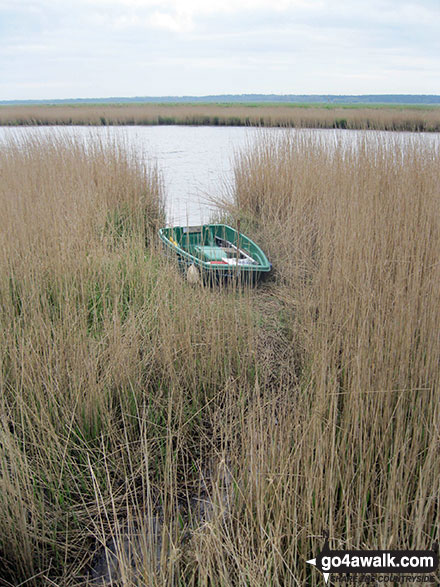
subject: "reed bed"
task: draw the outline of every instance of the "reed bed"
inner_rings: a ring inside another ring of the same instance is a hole
[[[278,105],[178,104],[142,104],[138,105],[126,104],[98,105],[26,106],[0,106],[0,125],[168,125],[172,124],[183,125],[252,126],[310,128],[332,128],[374,130],[440,132],[440,109],[435,107],[358,107]]]
[[[182,547],[193,527],[198,528],[207,515],[220,519],[224,510],[222,490],[216,503],[213,486],[224,483],[218,469],[227,442],[216,428],[222,408],[235,398],[243,405],[245,390],[257,380],[256,333],[258,319],[245,292],[224,292],[189,287],[156,250],[152,237],[163,220],[163,196],[159,171],[145,168],[116,143],[104,145],[93,138],[87,144],[66,138],[15,140],[2,147],[0,170],[1,225],[0,300],[1,313],[0,446],[0,580],[6,584],[85,584],[99,577],[98,566],[109,581],[113,567],[101,564],[105,548],[113,538],[117,557],[114,579],[125,584],[164,585],[197,574],[194,554]],[[154,520],[160,525],[159,535],[153,538]],[[129,556],[132,543],[138,563]],[[151,555],[162,544],[159,556]]]
[[[277,271],[277,287],[273,294],[285,304],[285,327],[299,346],[303,358],[300,388],[291,392],[292,413],[278,446],[291,448],[291,456],[279,481],[280,487],[292,486],[286,519],[296,527],[298,555],[317,551],[317,546],[308,549],[307,538],[328,529],[336,547],[424,548],[438,539],[440,462],[438,458],[440,372],[439,367],[440,279],[439,150],[415,139],[402,144],[365,137],[349,147],[340,140],[336,147],[312,137],[288,134],[280,141],[269,137],[242,153],[236,167],[231,214],[241,216],[269,252]]]
[[[352,147],[288,133],[277,140],[266,136],[237,156],[235,180],[222,211],[263,244],[275,266],[273,281],[259,289],[191,287],[157,249],[153,235],[163,219],[163,193],[158,169],[144,167],[119,144],[83,143],[66,138],[11,141],[1,152],[0,358],[0,577],[4,584],[85,585],[104,582],[125,585],[319,585],[323,579],[305,561],[319,554],[327,529],[334,547],[373,548],[429,548],[439,537],[439,333],[439,152],[416,139],[402,146],[378,138],[361,140]]]

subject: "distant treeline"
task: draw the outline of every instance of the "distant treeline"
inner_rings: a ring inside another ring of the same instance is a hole
[[[360,95],[306,95],[288,94],[284,95],[272,94],[224,94],[222,95],[192,96],[152,96],[130,97],[86,98],[53,99],[39,100],[0,100],[0,105],[65,104],[97,104],[132,103],[244,103],[263,102],[274,103],[279,102],[284,103],[329,104],[403,104],[440,105],[440,95],[386,94]]]

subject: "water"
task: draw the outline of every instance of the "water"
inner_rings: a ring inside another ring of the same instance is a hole
[[[67,126],[69,127],[20,127],[16,128],[0,127],[0,142],[11,136],[22,138],[34,134],[41,136],[60,135],[74,136],[86,140],[98,136],[105,142],[116,138],[124,143],[146,162],[157,164],[163,178],[167,204],[167,221],[169,225],[198,224],[209,221],[215,208],[211,199],[225,196],[225,185],[232,180],[234,152],[246,145],[247,141],[252,141],[258,133],[258,129],[234,127],[151,126],[95,127]]]
[[[34,134],[39,136],[64,135],[82,138],[86,141],[93,137],[99,136],[103,141],[117,139],[121,141],[147,162],[157,164],[162,173],[167,201],[167,223],[172,225],[198,224],[210,221],[214,208],[212,199],[225,197],[227,186],[233,184],[233,166],[234,154],[253,142],[262,134],[277,135],[281,133],[291,132],[318,136],[331,144],[341,142],[351,144],[367,132],[363,131],[333,130],[313,130],[307,129],[287,131],[283,129],[263,129],[238,127],[154,126],[88,127],[72,126],[70,127],[22,127],[16,128],[0,127],[0,142],[11,136],[24,137]],[[388,141],[395,143],[411,140],[434,144],[438,147],[440,143],[440,134],[382,133],[367,131],[368,136],[387,137]]]

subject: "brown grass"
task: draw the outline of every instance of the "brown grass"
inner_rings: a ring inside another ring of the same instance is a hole
[[[157,169],[145,169],[116,144],[106,148],[94,141],[87,148],[69,139],[13,142],[3,149],[0,161],[1,246],[0,269],[0,576],[5,584],[86,585],[95,549],[115,538],[118,564],[114,574],[122,585],[319,585],[323,578],[304,561],[317,555],[323,544],[323,531],[329,530],[333,546],[361,548],[428,548],[439,536],[439,320],[439,153],[419,140],[399,145],[363,139],[351,148],[321,144],[316,138],[287,135],[277,139],[268,137],[244,151],[237,160],[232,202],[225,210],[264,246],[274,264],[274,281],[257,290],[193,288],[159,254],[151,237],[162,219],[162,190]],[[162,547],[158,566],[152,541],[157,520]],[[198,498],[205,502],[205,513],[197,513]]]
[[[312,535],[328,526],[330,534],[357,547],[422,546],[438,536],[439,463],[437,456],[439,439],[440,339],[437,326],[440,322],[440,280],[439,151],[416,140],[400,146],[362,139],[351,148],[330,148],[311,138],[289,135],[279,141],[268,138],[242,155],[236,169],[233,212],[242,216],[257,233],[274,261],[278,275],[277,295],[286,308],[286,326],[304,352],[301,393],[294,394],[295,411],[281,446],[291,446],[295,454],[290,463],[290,473],[298,482],[289,518],[299,521],[299,534]]]
[[[195,125],[291,127],[304,128],[336,128],[440,132],[440,108],[431,107],[377,107],[371,108],[359,106],[352,108],[333,106],[329,107],[272,105],[170,104],[115,104],[114,105],[0,106],[0,125],[149,125],[172,124]]]

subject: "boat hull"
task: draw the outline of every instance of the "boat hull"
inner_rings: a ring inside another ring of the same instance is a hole
[[[186,274],[190,267],[196,267],[202,281],[216,283],[231,281],[254,284],[266,278],[271,273],[271,265],[261,248],[244,234],[240,233],[230,226],[222,224],[210,224],[196,227],[169,227],[160,229],[159,236],[168,257],[176,259],[181,270]]]

